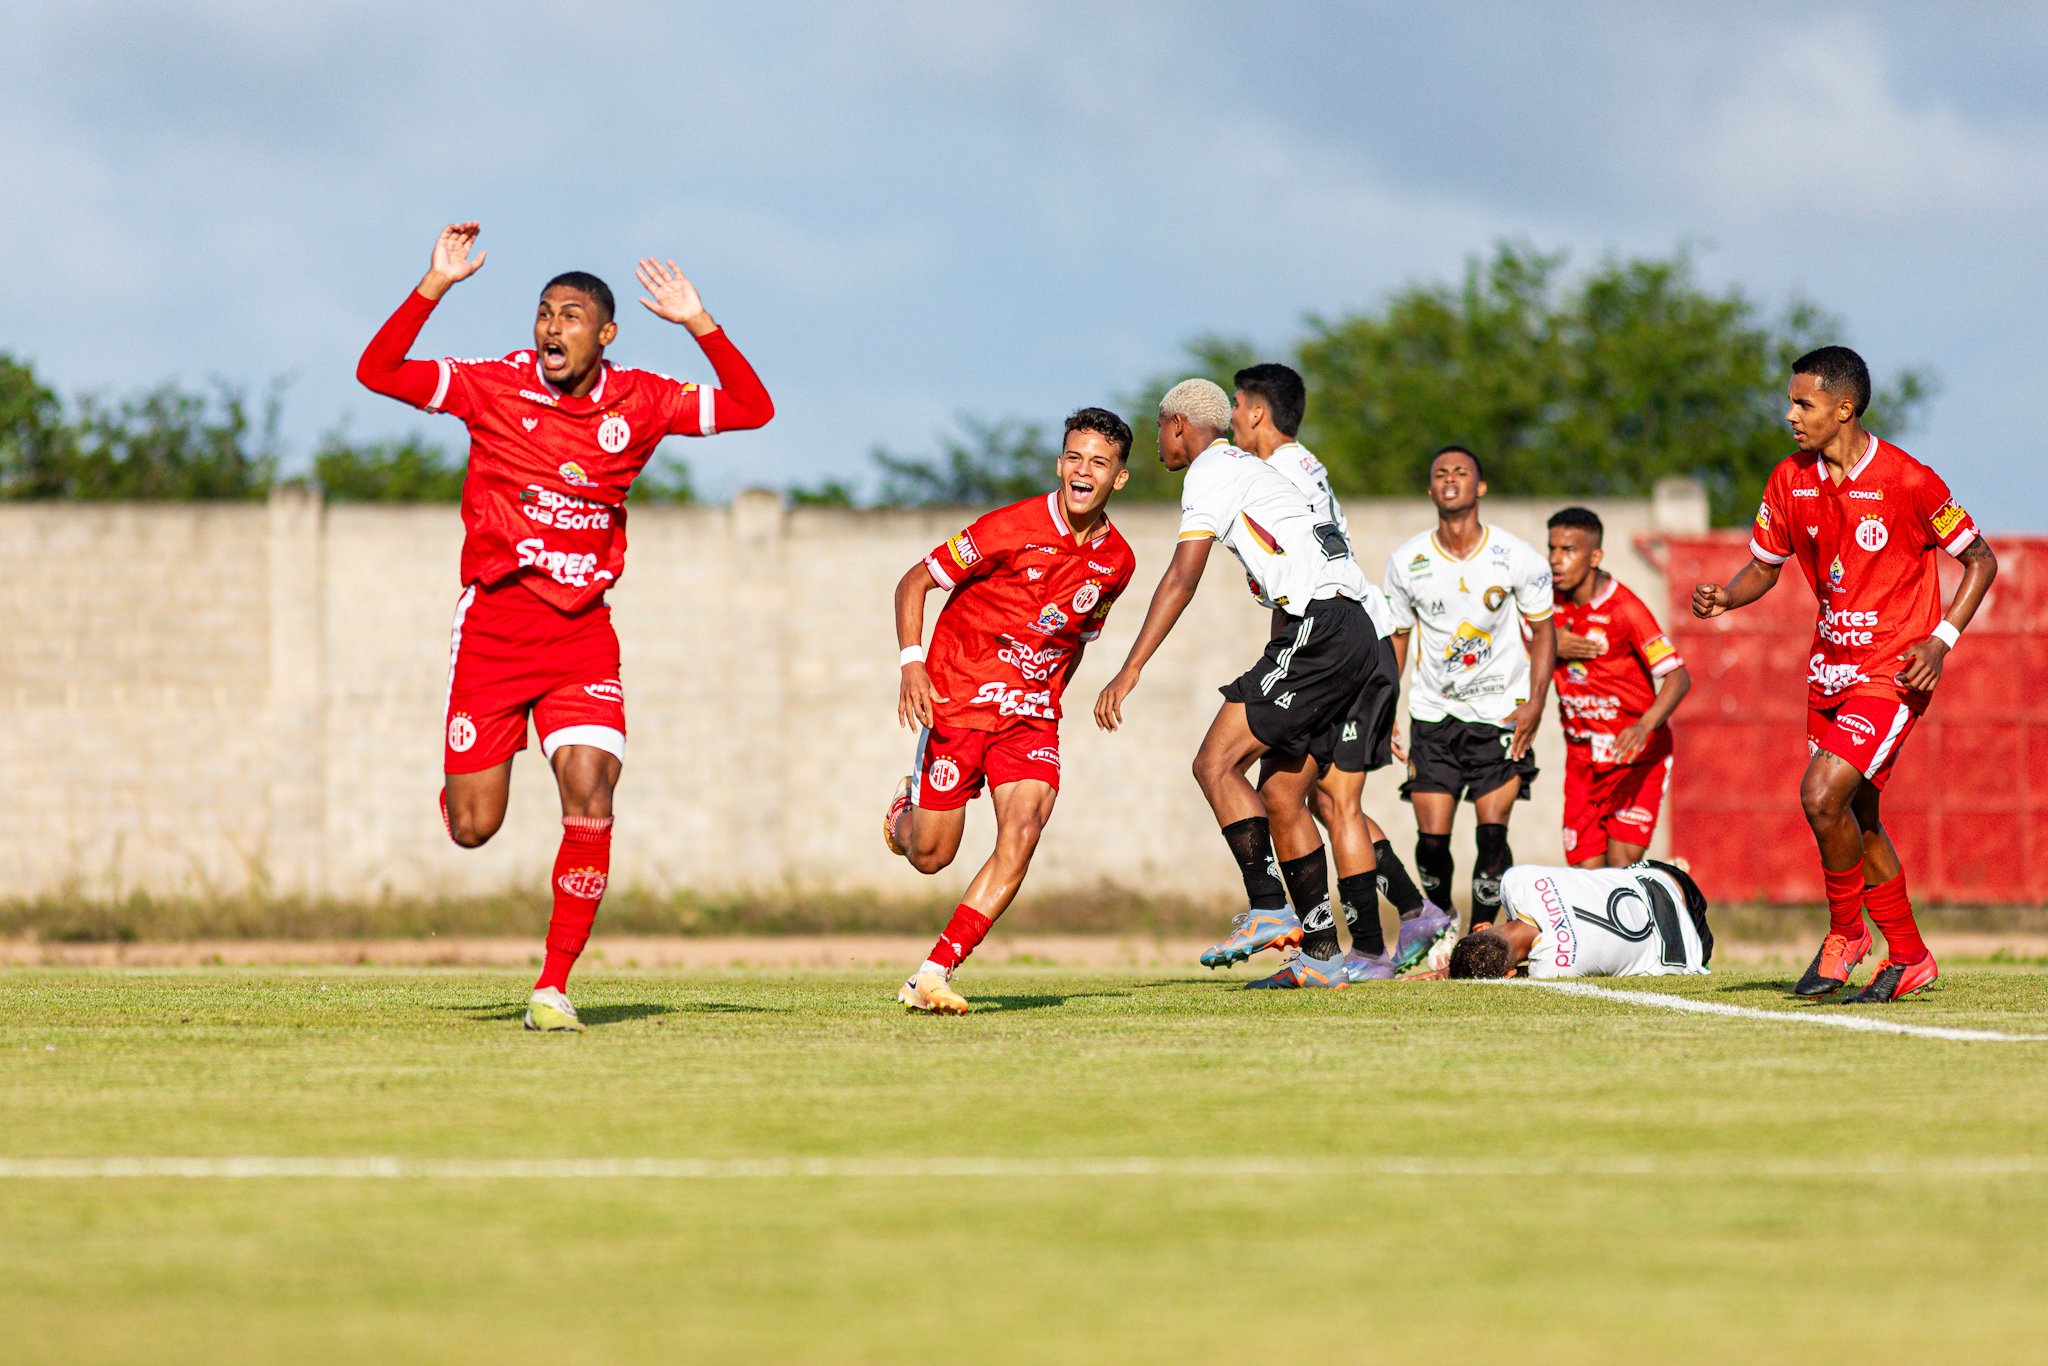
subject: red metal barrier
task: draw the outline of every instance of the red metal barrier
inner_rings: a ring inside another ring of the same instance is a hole
[[[1666,570],[1672,608],[1666,623],[1690,667],[1696,685],[1674,724],[1677,756],[1666,811],[1674,851],[1688,858],[1708,894],[1722,900],[1809,904],[1823,899],[1818,860],[1796,796],[1805,761],[1805,681],[1816,608],[1812,594],[1792,564],[1769,596],[1748,608],[1704,623],[1690,616],[1688,600],[1694,582],[1725,581],[1747,558],[1748,530],[1662,540],[1649,549]],[[1968,633],[1949,658],[1933,704],[1914,731],[1884,797],[1885,821],[1905,865],[1915,901],[1980,904],[2048,902],[2048,539],[1992,536],[2000,576]],[[1959,565],[1943,555],[1943,602],[1961,575]]]

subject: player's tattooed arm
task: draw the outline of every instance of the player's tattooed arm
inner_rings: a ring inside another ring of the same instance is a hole
[[[1690,607],[1697,618],[1708,619],[1748,605],[1765,595],[1778,581],[1782,566],[1767,564],[1752,557],[1726,585],[1702,583],[1695,586]]]
[[[1510,758],[1518,761],[1529,752],[1542,719],[1554,672],[1557,655],[1554,616],[1528,623],[1532,638],[1529,648],[1531,679],[1530,697],[1512,712],[1513,734],[1509,751]]]
[[[1655,700],[1640,719],[1618,733],[1614,739],[1613,758],[1615,763],[1627,763],[1641,753],[1651,735],[1670,718],[1690,689],[1692,681],[1688,668],[1681,666],[1663,677],[1659,682]]]
[[[1094,711],[1099,728],[1114,732],[1121,724],[1121,703],[1136,686],[1144,666],[1163,643],[1193,597],[1207,564],[1213,537],[1192,536],[1177,543],[1176,550],[1153,595],[1142,626],[1123,665],[1098,696]]]
[[[636,276],[651,297],[642,297],[640,301],[648,310],[667,321],[681,325],[700,338],[716,330],[717,325],[706,310],[695,286],[681,273],[672,259],[665,262],[652,258],[642,258],[636,267]]]
[[[438,300],[454,285],[474,274],[484,264],[487,252],[478,252],[473,259],[468,254],[480,234],[480,225],[476,220],[448,225],[443,228],[433,247],[429,268],[418,287],[418,293],[431,300]]]
[[[922,645],[925,602],[927,595],[939,586],[924,562],[920,561],[901,578],[895,590],[894,601],[899,649]],[[902,664],[899,691],[899,723],[906,727],[929,727],[934,721],[934,701],[948,700],[936,697],[926,665],[921,660]]]
[[[1964,564],[1964,574],[1944,618],[1957,632],[1967,627],[1996,577],[1998,561],[1987,543],[1980,534],[1956,557]],[[1899,658],[1905,667],[1895,676],[1895,682],[1918,691],[1931,691],[1939,682],[1950,646],[1938,636],[1931,636],[1906,650]]]

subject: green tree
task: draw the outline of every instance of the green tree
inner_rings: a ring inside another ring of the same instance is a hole
[[[65,421],[62,404],[56,393],[40,383],[31,366],[0,352],[0,497],[15,499],[62,497],[75,456],[75,434]]]
[[[314,477],[328,499],[335,501],[392,503],[453,502],[459,498],[466,468],[444,449],[413,433],[398,439],[364,443],[349,442],[345,429],[339,429],[325,437],[314,458]]]
[[[1415,286],[1395,294],[1379,311],[1311,321],[1297,356],[1311,396],[1303,437],[1327,465],[1339,492],[1397,496],[1421,488],[1427,453],[1452,440],[1471,445],[1486,463],[1489,486],[1497,492],[1541,496],[1642,496],[1658,478],[1686,474],[1706,484],[1716,522],[1738,522],[1753,503],[1772,465],[1791,449],[1782,418],[1788,366],[1801,352],[1842,336],[1840,321],[1801,301],[1772,318],[1738,290],[1714,293],[1698,285],[1688,252],[1660,260],[1608,260],[1577,281],[1565,277],[1565,256],[1504,243],[1489,261],[1473,260],[1457,286]],[[1877,392],[1867,421],[1890,436],[1901,433],[1932,392],[1929,377],[1911,369]]]

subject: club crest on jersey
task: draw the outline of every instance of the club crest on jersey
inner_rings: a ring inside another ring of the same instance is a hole
[[[1839,590],[1843,585],[1845,573],[1843,562],[1838,554],[1833,560],[1829,570],[1829,582],[1832,590]]]
[[[1888,533],[1886,525],[1881,517],[1874,515],[1864,517],[1858,524],[1855,534],[1856,543],[1866,551],[1874,553],[1883,549],[1888,542]]]
[[[960,771],[956,763],[950,758],[941,757],[934,760],[928,767],[927,778],[933,789],[940,793],[948,792],[957,786],[960,780]]]
[[[1502,586],[1489,586],[1483,596],[1483,603],[1487,611],[1498,611],[1506,599],[1508,591]]]
[[[1478,669],[1490,658],[1492,650],[1492,638],[1490,633],[1467,622],[1462,622],[1447,647],[1444,658],[1448,666],[1468,670]]]
[[[457,713],[449,720],[447,738],[449,748],[456,753],[466,753],[477,741],[477,730],[470,716],[465,713]]]
[[[597,432],[597,442],[602,450],[610,454],[618,454],[625,449],[631,438],[630,426],[624,417],[614,413],[608,415],[600,425]]]
[[[1058,605],[1049,603],[1044,606],[1038,618],[1033,624],[1033,628],[1045,635],[1055,634],[1066,626],[1070,619],[1066,612],[1062,611]]]
[[[558,468],[558,475],[565,483],[578,487],[595,487],[597,481],[592,479],[577,461],[565,461]]]
[[[1075,593],[1072,599],[1072,609],[1076,614],[1084,615],[1091,611],[1100,600],[1100,586],[1092,581],[1083,584]]]

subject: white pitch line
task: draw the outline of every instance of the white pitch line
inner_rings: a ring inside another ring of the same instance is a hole
[[[1460,1159],[1394,1155],[1325,1160],[1284,1157],[1186,1158],[1134,1157],[1007,1158],[1003,1157],[698,1159],[684,1158],[441,1159],[388,1156],[336,1157],[231,1156],[203,1157],[0,1158],[0,1180],[176,1179],[181,1180],[626,1180],[695,1181],[1160,1178],[1228,1180],[1252,1177],[1622,1177],[1725,1176],[1759,1179],[1803,1179],[1848,1176],[1899,1177],[1981,1177],[2048,1176],[2048,1155],[2007,1154],[1976,1157],[1720,1160],[1687,1156],[1639,1155]]]
[[[2007,1033],[1986,1030],[1911,1024],[1864,1015],[1834,1013],[1825,1006],[1796,1011],[1760,1009],[1649,992],[1595,986],[1584,982],[1535,979],[1516,983],[1583,998],[1613,1000],[1656,1009],[1825,1027],[1858,1032],[1882,1033],[1961,1041],[2016,1042],[2048,1042],[2048,1035]]]

